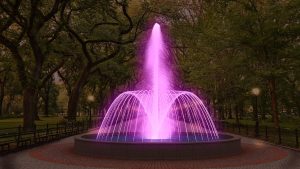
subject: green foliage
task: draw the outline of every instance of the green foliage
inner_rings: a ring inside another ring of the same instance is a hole
[[[299,40],[300,33],[299,26],[299,14],[300,5],[299,1],[257,1],[243,0],[241,1],[202,1],[201,5],[197,6],[197,2],[192,2],[195,4],[181,5],[184,13],[180,12],[180,17],[172,20],[172,34],[176,39],[176,52],[182,71],[182,76],[186,82],[201,89],[209,98],[219,112],[229,106],[231,110],[233,105],[241,105],[241,103],[252,104],[251,88],[256,87],[261,88],[261,112],[268,111],[271,105],[269,91],[269,87],[267,83],[270,78],[276,79],[276,93],[278,97],[279,104],[278,106],[282,113],[292,113],[300,115],[299,102],[300,97],[299,92],[299,53],[300,49]]]
[[[5,97],[22,95],[27,88],[34,88],[39,96],[44,97],[49,76],[56,72],[65,86],[69,98],[78,99],[83,108],[88,105],[86,97],[92,93],[96,99],[92,106],[96,107],[104,103],[109,94],[130,86],[136,74],[134,69],[136,48],[134,41],[136,37],[143,29],[145,18],[150,17],[165,23],[168,27],[172,38],[172,44],[181,73],[181,78],[190,86],[194,86],[202,92],[205,100],[222,116],[232,110],[242,109],[239,115],[247,117],[248,108],[252,105],[253,97],[250,90],[254,87],[258,87],[262,90],[259,99],[260,114],[268,115],[272,109],[272,102],[269,83],[271,78],[276,84],[275,93],[282,119],[300,114],[300,26],[299,22],[300,14],[300,0],[259,1],[247,0],[230,1],[226,0],[211,0],[184,2],[151,0],[143,3],[133,1],[97,0],[84,1],[80,0],[68,1],[60,1],[57,10],[55,6],[55,0],[38,1],[35,8],[34,3],[27,0],[19,4],[15,14],[16,20],[2,9],[13,9],[8,2],[13,1],[3,0],[0,4],[0,34],[1,47],[0,70],[9,70],[0,73],[0,79],[8,77],[5,86]],[[50,112],[58,111],[56,103],[58,91],[53,84],[49,91],[50,105]],[[130,16],[127,11],[133,2],[135,6],[141,6]],[[51,10],[55,10],[49,20],[45,20],[46,14],[51,14]],[[42,99],[38,104],[43,105]]]

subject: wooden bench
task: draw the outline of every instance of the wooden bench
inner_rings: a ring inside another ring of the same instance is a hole
[[[58,131],[58,128],[52,128],[48,130],[48,136],[50,140],[56,140],[60,138],[60,135]]]
[[[48,141],[48,136],[46,135],[38,135],[35,139],[35,143],[43,143]]]
[[[10,150],[10,144],[15,143],[15,140],[6,140],[2,142],[0,142],[1,152],[8,151]]]
[[[44,143],[48,141],[48,135],[46,129],[38,129],[40,130],[35,130],[34,136],[34,140],[35,144]]]
[[[34,133],[34,131],[22,131],[20,130],[17,135],[16,138],[17,147],[23,147],[32,145],[32,140]]]
[[[33,143],[32,142],[31,138],[27,137],[29,138],[22,138],[18,140],[17,141],[17,147],[22,147],[29,146]]]
[[[9,129],[7,130],[3,129],[5,130],[1,132],[0,137],[1,142],[0,140],[0,142],[1,152],[8,151],[10,150],[11,146],[11,144],[16,143],[17,135],[18,135],[17,130],[13,130],[15,131]]]

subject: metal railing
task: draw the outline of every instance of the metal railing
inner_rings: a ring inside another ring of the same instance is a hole
[[[0,155],[18,151],[28,148],[51,142],[71,136],[86,132],[89,128],[95,128],[99,127],[100,119],[87,119],[78,121],[52,124],[37,125],[33,131],[24,131],[21,126],[9,128],[0,129]],[[223,131],[260,139],[276,144],[287,146],[294,148],[299,148],[299,129],[278,128],[267,126],[259,126],[259,131],[255,130],[255,126],[253,125],[237,124],[224,121],[215,122],[218,131]]]
[[[258,126],[258,130],[256,130],[255,125],[251,125],[241,124],[231,123],[224,121],[220,122],[216,122],[217,127],[219,131],[223,131],[237,134],[249,137],[251,137],[259,139],[276,144],[281,145],[287,146],[293,148],[299,148],[299,129],[293,129],[278,127],[279,128],[262,125]]]

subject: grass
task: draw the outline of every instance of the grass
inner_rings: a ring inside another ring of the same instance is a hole
[[[281,120],[280,123],[279,122],[281,128],[292,129],[300,129],[300,119],[298,118],[294,118],[296,119],[289,119]],[[259,123],[260,126],[274,127],[274,123],[269,119],[265,120],[260,120]],[[253,126],[255,125],[255,121],[254,120],[246,119],[242,119],[244,120],[240,120],[240,124],[244,125],[248,125]],[[231,123],[232,124],[236,124],[236,119],[228,119],[224,121]]]
[[[21,118],[10,118],[6,119],[1,119],[0,122],[0,131],[1,129],[10,128],[15,128],[23,124],[23,119]],[[63,117],[53,116],[49,117],[40,117],[40,120],[36,120],[35,123],[38,126],[49,124],[54,124],[62,122],[64,120]],[[82,117],[78,117],[77,120],[80,120],[88,118],[84,116],[83,116]]]

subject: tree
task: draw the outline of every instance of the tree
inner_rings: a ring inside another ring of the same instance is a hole
[[[39,95],[41,98],[43,102],[42,107],[43,105],[43,110],[44,114],[46,117],[50,115],[51,114],[56,113],[59,111],[56,102],[58,94],[58,90],[56,88],[56,84],[54,83],[54,79],[52,76],[43,87],[40,92]]]
[[[61,25],[56,24],[55,17],[62,5],[68,1],[61,0],[52,0],[42,1],[34,0],[30,1],[24,0],[17,0],[13,1],[7,0],[0,1],[1,16],[0,35],[0,43],[6,47],[10,52],[13,59],[17,66],[17,73],[22,86],[23,94],[23,105],[24,117],[23,119],[24,129],[29,130],[34,129],[34,121],[37,111],[38,93],[40,89],[52,75],[57,70],[61,67],[64,62],[65,61],[61,59],[56,62],[52,62],[53,67],[48,73],[43,70],[44,63],[48,61],[50,57],[53,57],[53,48],[57,42],[55,41],[61,30]]]
[[[76,1],[68,3],[64,7],[64,14],[61,19],[64,27],[72,39],[76,40],[76,48],[79,49],[78,54],[82,59],[82,68],[78,78],[72,88],[70,94],[68,105],[68,118],[73,121],[76,117],[77,107],[81,91],[92,73],[97,71],[97,69],[101,69],[99,65],[121,54],[125,51],[125,45],[133,43],[136,38],[138,29],[146,13],[144,12],[140,18],[134,23],[133,19],[128,14],[128,5],[126,0],[122,1],[114,1],[107,0],[103,1],[96,1],[82,2]]]
[[[246,1],[239,1],[228,3],[227,15],[233,40],[236,45],[248,55],[250,60],[254,61],[252,65],[252,69],[257,75],[259,77],[263,79],[267,82],[271,101],[271,108],[273,116],[274,124],[277,128],[279,126],[278,101],[277,86],[279,80],[291,73],[286,67],[285,59],[291,59],[292,53],[287,52],[288,49],[293,48],[299,48],[299,14],[300,16],[299,9],[300,5],[299,1],[263,1],[253,1],[250,0]],[[293,58],[294,61],[297,58]]]
[[[4,115],[3,114],[3,102],[5,95],[5,87],[7,83],[9,71],[11,71],[9,67],[8,60],[7,56],[5,54],[4,49],[2,49],[0,63],[0,116]]]
[[[269,91],[269,96],[264,97],[264,106],[270,105],[274,119],[274,123],[278,128],[278,124],[279,117],[277,108],[279,99],[281,104],[289,104],[283,101],[287,96],[288,87],[294,89],[288,95],[292,98],[297,98],[299,80],[296,65],[299,65],[299,51],[299,34],[299,2],[294,0],[286,1],[254,1],[250,0],[232,1],[225,1],[195,1],[181,5],[177,13],[171,22],[171,30],[173,37],[177,37],[174,43],[174,48],[183,73],[183,77],[190,85],[200,87],[206,94],[217,109],[221,118],[225,118],[225,113],[230,115],[232,105],[242,105],[250,101],[249,90],[253,87],[258,86],[262,88],[264,93]],[[287,83],[281,83],[284,81],[290,81]],[[279,92],[286,93],[278,95]],[[281,87],[283,90],[276,89]],[[267,102],[265,99],[271,99]],[[237,110],[241,108],[234,108]]]

